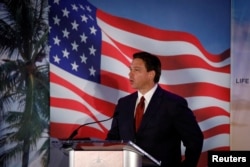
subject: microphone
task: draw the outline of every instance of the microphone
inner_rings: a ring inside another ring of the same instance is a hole
[[[72,140],[78,133],[79,129],[80,129],[85,126],[92,124],[100,123],[103,122],[111,120],[114,116],[110,117],[110,118],[98,121],[89,122],[81,125],[74,130],[68,138],[68,140]]]

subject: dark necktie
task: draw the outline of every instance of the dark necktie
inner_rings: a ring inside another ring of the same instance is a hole
[[[139,103],[138,104],[136,108],[135,120],[136,130],[137,131],[138,130],[141,123],[142,118],[144,113],[144,104],[145,106],[144,101],[146,99],[142,96]]]

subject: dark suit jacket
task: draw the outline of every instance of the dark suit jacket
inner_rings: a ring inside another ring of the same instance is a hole
[[[197,123],[192,111],[188,107],[185,99],[177,95],[167,91],[158,86],[150,101],[146,110],[140,127],[137,133],[135,133],[134,117],[134,113],[137,96],[137,92],[131,94],[120,99],[119,100],[115,110],[113,121],[109,132],[106,139],[109,140],[129,140],[134,142],[151,155],[157,159],[163,161],[161,166],[168,167],[177,167],[181,166],[190,167],[195,167],[199,159],[203,143],[203,135]],[[186,148],[185,153],[185,159],[181,161],[181,140]]]

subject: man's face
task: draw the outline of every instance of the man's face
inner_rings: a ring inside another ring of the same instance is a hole
[[[147,70],[145,66],[145,64],[143,60],[139,58],[134,58],[132,62],[130,67],[129,80],[132,87],[132,88],[136,89],[140,91],[146,91],[151,88],[153,83],[154,71],[151,71],[147,72]]]

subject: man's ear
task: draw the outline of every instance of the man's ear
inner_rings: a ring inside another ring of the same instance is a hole
[[[155,71],[153,70],[149,72],[150,79],[151,77],[154,81],[155,74]]]

